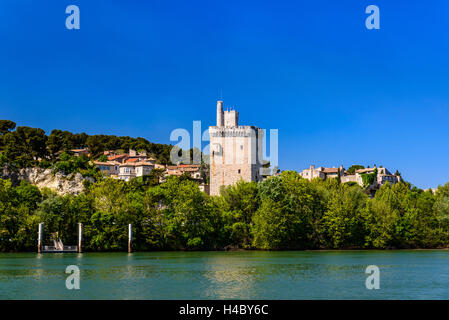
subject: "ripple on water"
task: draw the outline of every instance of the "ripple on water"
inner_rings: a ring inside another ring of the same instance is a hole
[[[0,299],[446,299],[449,295],[449,251],[441,250],[423,251],[323,251],[277,252],[246,251],[240,252],[175,252],[121,253],[46,254],[0,254]],[[79,265],[81,272],[81,290],[66,290],[65,285],[65,268],[70,264]],[[381,290],[367,290],[365,286],[365,268],[373,263],[381,268]]]

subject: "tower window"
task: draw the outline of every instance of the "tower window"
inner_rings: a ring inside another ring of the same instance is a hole
[[[238,169],[238,174],[242,173],[241,172],[241,169]]]
[[[240,145],[240,149],[243,150],[243,145]]]

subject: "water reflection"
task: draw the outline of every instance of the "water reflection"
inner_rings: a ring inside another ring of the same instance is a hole
[[[0,299],[378,299],[399,299],[414,298],[441,299],[449,296],[449,251],[404,251],[388,252],[382,251],[324,252],[185,252],[113,253],[35,254],[0,254]],[[381,269],[381,293],[365,289],[364,283],[366,278],[365,267],[376,263]],[[65,285],[65,267],[74,264],[81,268],[81,290],[66,290]]]

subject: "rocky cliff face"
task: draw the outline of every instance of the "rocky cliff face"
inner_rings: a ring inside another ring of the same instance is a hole
[[[84,190],[83,180],[89,180],[93,182],[93,178],[85,178],[79,173],[67,175],[60,173],[53,174],[51,169],[35,168],[24,168],[16,172],[4,168],[2,172],[1,178],[6,179],[11,179],[13,184],[19,184],[21,180],[25,180],[41,189],[45,187],[57,192],[60,195],[70,194],[75,195],[82,193]]]

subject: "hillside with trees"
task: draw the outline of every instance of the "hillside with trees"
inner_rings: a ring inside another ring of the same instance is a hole
[[[143,150],[154,157],[159,164],[169,164],[171,145],[152,143],[145,139],[140,137],[136,138],[125,136],[103,135],[88,135],[84,133],[73,133],[66,131],[52,130],[49,136],[42,129],[23,126],[16,127],[15,123],[9,120],[0,120],[0,167],[7,166],[11,168],[23,168],[37,166],[48,168],[55,165],[59,161],[68,161],[72,149],[79,149],[87,147],[91,154],[91,159],[98,159],[106,150],[120,150],[127,153],[129,149],[138,150]],[[86,166],[87,160],[80,159],[78,164],[81,166]]]

